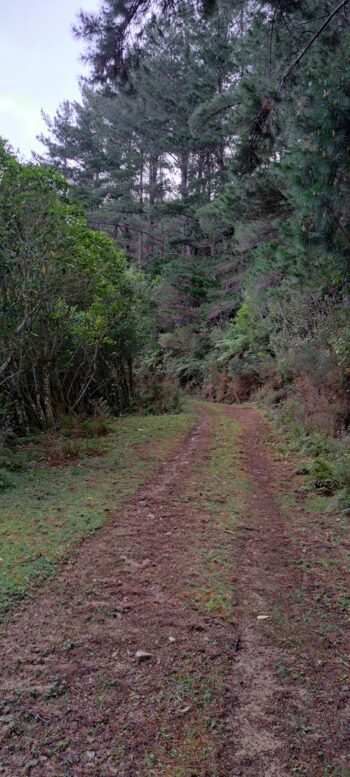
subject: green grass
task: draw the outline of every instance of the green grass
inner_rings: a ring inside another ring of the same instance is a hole
[[[209,409],[213,415],[214,427],[209,453],[209,460],[201,461],[193,469],[193,475],[200,485],[193,491],[190,483],[182,497],[183,501],[194,504],[198,511],[198,518],[206,520],[206,540],[209,546],[203,549],[197,546],[203,540],[197,530],[193,537],[193,547],[196,547],[196,553],[191,563],[196,565],[198,579],[191,589],[190,599],[193,607],[207,615],[211,615],[231,620],[235,604],[235,594],[232,564],[232,535],[235,530],[237,517],[244,502],[244,497],[248,483],[240,462],[240,456],[237,446],[239,423],[211,404]]]
[[[176,441],[184,437],[194,421],[194,413],[184,413],[176,415],[120,418],[112,422],[112,431],[101,440],[85,438],[82,448],[82,457],[65,466],[37,468],[32,462],[43,457],[42,440],[30,448],[31,465],[22,472],[11,472],[12,487],[0,492],[0,617],[4,618],[15,603],[28,596],[33,585],[52,575],[75,543],[95,531],[154,473],[161,462],[170,452]],[[106,453],[98,457],[84,457],[84,450],[100,448]],[[24,441],[23,450],[27,447]]]

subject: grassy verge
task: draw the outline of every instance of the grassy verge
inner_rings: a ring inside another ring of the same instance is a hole
[[[291,773],[310,776],[349,777],[350,772],[343,762],[347,749],[348,731],[330,710],[342,709],[350,680],[348,644],[348,633],[350,618],[350,594],[349,587],[350,563],[348,549],[349,518],[347,480],[348,440],[336,440],[319,433],[309,433],[295,427],[288,417],[281,425],[281,417],[274,412],[268,415],[275,426],[267,444],[281,479],[281,489],[276,500],[285,519],[291,547],[291,564],[299,584],[276,597],[269,628],[271,638],[284,651],[284,658],[275,667],[282,685],[287,687],[296,686],[304,697],[303,709],[294,714],[294,741],[290,764]]]
[[[191,605],[205,613],[230,620],[235,602],[231,548],[233,535],[242,504],[242,499],[247,483],[240,460],[240,451],[237,442],[237,433],[239,424],[217,408],[212,408],[215,420],[215,425],[210,450],[209,461],[200,462],[193,472],[202,486],[194,498],[190,492],[183,497],[193,503],[205,534],[205,543],[201,542],[201,534],[197,531],[193,538],[193,545],[196,557],[191,560],[197,566],[198,582],[191,586]]]
[[[24,441],[16,450],[17,460],[26,461],[25,469],[11,473],[11,487],[0,493],[0,618],[6,618],[14,603],[29,596],[33,586],[54,573],[57,566],[67,555],[74,544],[96,530],[153,474],[177,442],[185,436],[194,421],[194,413],[183,413],[178,415],[143,417],[129,417],[114,420],[104,438],[49,438],[39,438],[33,442]],[[59,465],[57,451],[63,448],[69,454]]]
[[[293,453],[298,456],[297,474],[305,475],[305,486],[319,494],[330,498],[328,504],[330,510],[337,510],[347,515],[350,515],[350,437],[346,430],[336,436],[327,433],[323,430],[311,419],[309,423],[302,424],[295,416],[293,409],[286,401],[274,406],[272,393],[267,392],[259,403],[260,408],[272,423],[279,438],[278,445],[281,455]]]
[[[326,620],[341,614],[348,622],[350,617],[350,593],[349,588],[350,562],[347,546],[349,527],[349,508],[346,508],[347,500],[347,487],[334,477],[345,442],[324,438],[319,435],[307,435],[302,438],[297,438],[293,430],[288,427],[286,432],[275,429],[270,441],[270,451],[275,461],[283,461],[287,458],[290,463],[293,474],[284,491],[279,496],[279,505],[292,530],[292,540],[300,555],[295,563],[303,571],[307,578],[313,576],[319,579],[319,587],[314,595],[315,599],[314,605],[310,605],[309,613],[303,615],[303,622],[314,620],[312,613],[313,608],[316,620]],[[319,457],[304,459],[306,453],[320,454],[322,450],[327,457],[327,462]],[[332,631],[332,626],[321,623],[322,631]],[[345,455],[343,461],[344,471],[348,463]]]

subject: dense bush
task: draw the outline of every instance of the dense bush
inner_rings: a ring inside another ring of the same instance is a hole
[[[132,379],[132,363],[144,335],[138,328],[143,315],[141,297],[137,288],[138,276],[128,269],[123,255],[106,235],[89,230],[80,211],[68,198],[67,184],[58,172],[35,165],[21,165],[3,147],[0,151],[0,234],[1,242],[0,265],[0,388],[1,422],[5,430],[10,424],[18,430],[52,425],[62,413],[93,413],[97,402],[105,401],[114,412],[130,405],[133,390]]]

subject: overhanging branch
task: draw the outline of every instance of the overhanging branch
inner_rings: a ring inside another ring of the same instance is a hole
[[[291,64],[283,76],[280,81],[280,85],[283,87],[285,82],[289,76],[310,48],[337,13],[341,11],[347,4],[350,0],[342,0],[336,7],[328,16],[323,23],[310,40]]]

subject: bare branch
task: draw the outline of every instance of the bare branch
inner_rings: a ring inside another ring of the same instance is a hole
[[[346,6],[349,0],[342,0],[336,7],[328,16],[323,23],[310,40],[291,64],[283,76],[280,81],[280,85],[283,87],[285,82],[294,69],[299,63],[304,56],[323,31],[334,17],[338,13]]]

